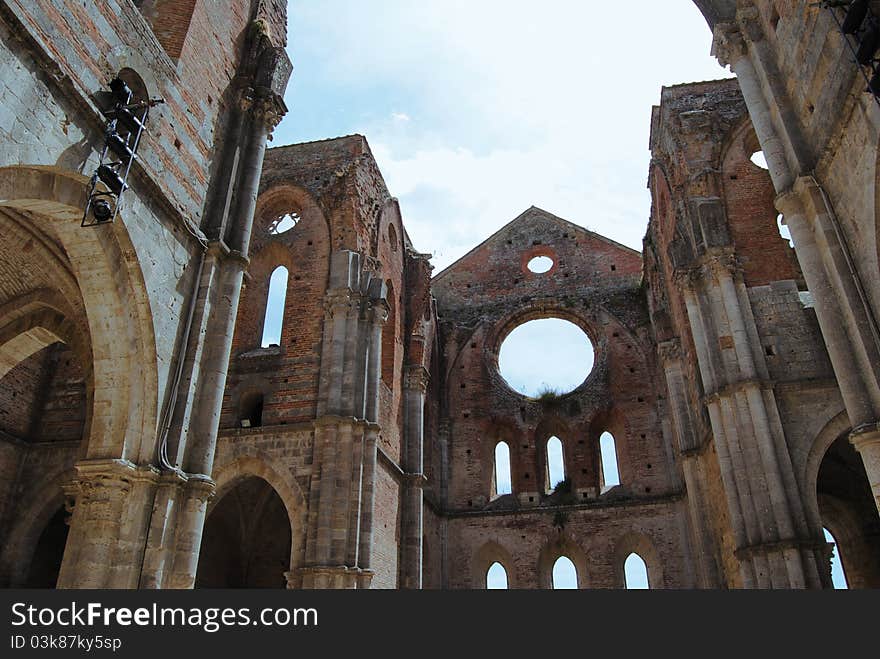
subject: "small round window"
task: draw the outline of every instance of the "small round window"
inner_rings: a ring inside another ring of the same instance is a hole
[[[594,348],[592,342],[583,330],[572,322],[558,318],[549,318],[525,322],[510,332],[501,345],[498,362],[500,373],[510,387],[521,394],[537,399],[548,399],[571,392],[583,383],[592,370],[594,362]]]
[[[298,213],[294,212],[290,212],[278,217],[270,223],[268,230],[270,234],[275,235],[283,234],[293,229],[301,219]]]
[[[554,265],[554,260],[547,256],[538,256],[533,258],[528,262],[527,267],[532,273],[539,274],[543,274],[551,270]]]

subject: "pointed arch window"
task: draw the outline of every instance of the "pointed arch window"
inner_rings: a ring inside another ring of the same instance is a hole
[[[627,589],[648,589],[650,588],[646,563],[637,553],[631,553],[625,560],[624,567],[625,585]]]
[[[562,441],[557,436],[553,436],[548,439],[546,447],[547,469],[547,490],[552,491],[560,482],[564,481],[566,477],[564,459],[564,454]]]
[[[834,589],[848,589],[848,583],[845,576],[840,558],[839,546],[834,537],[827,528],[822,528],[826,542],[832,545],[832,552],[830,561],[832,581]]]
[[[496,561],[488,569],[486,577],[486,588],[491,590],[494,589],[508,589],[508,580],[506,571],[504,567],[501,563]]]
[[[573,562],[565,555],[559,557],[553,565],[552,574],[552,585],[553,589],[578,589],[578,584],[577,569]]]
[[[599,442],[602,468],[603,482],[603,491],[609,488],[620,484],[616,447],[616,443],[615,439],[611,433],[606,431],[601,434]]]
[[[492,494],[493,498],[513,493],[512,492],[510,454],[509,446],[505,441],[500,441],[496,445],[494,454],[493,490]]]
[[[275,344],[280,346],[288,279],[288,269],[283,266],[278,266],[272,273],[270,278],[261,343],[262,348]]]

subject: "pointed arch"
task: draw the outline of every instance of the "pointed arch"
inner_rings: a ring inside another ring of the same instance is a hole
[[[494,463],[491,498],[495,498],[512,493],[511,462],[511,457],[510,448],[507,442],[503,441],[499,441],[495,446],[494,455]]]
[[[566,479],[566,463],[564,453],[564,446],[562,440],[555,435],[549,437],[545,445],[546,457],[546,476],[547,480],[545,489],[549,492],[554,490],[558,484]]]
[[[276,467],[270,457],[262,452],[253,457],[242,457],[219,466],[215,466],[214,477],[216,484],[216,493],[208,507],[207,515],[222,497],[238,483],[249,477],[256,477],[266,482],[280,498],[287,512],[291,533],[288,586],[292,588],[299,587],[296,569],[301,564],[304,551],[306,520],[306,502],[302,490],[290,471]]]
[[[506,549],[496,542],[488,541],[477,549],[472,560],[471,573],[471,583],[473,589],[484,589],[489,587],[489,571],[495,564],[499,564],[504,570],[508,589],[514,589],[518,587],[518,579],[515,569],[515,564],[511,555]]]
[[[42,166],[12,166],[0,168],[0,220],[3,224],[32,234],[36,240],[53,242],[60,246],[84,306],[91,351],[86,367],[91,366],[90,411],[86,455],[90,459],[123,458],[145,463],[155,457],[159,390],[158,375],[159,352],[155,338],[154,320],[140,259],[127,229],[131,219],[124,213],[113,223],[97,231],[83,231],[80,224],[87,197],[88,178],[56,167]]]
[[[264,316],[263,328],[261,342],[261,347],[267,347],[274,344],[280,346],[284,319],[284,315],[289,275],[288,269],[282,265],[278,265],[272,272],[270,276]]]
[[[554,568],[557,564],[559,558],[564,556],[574,565],[577,579],[577,588],[582,589],[588,588],[589,581],[587,556],[579,544],[566,535],[562,535],[546,543],[539,553],[537,565],[538,584],[541,589],[554,589]]]
[[[615,542],[614,561],[616,588],[631,588],[631,579],[627,579],[627,563],[634,554],[644,565],[644,587],[651,589],[664,588],[665,580],[663,566],[653,540],[645,533],[633,531],[622,536]]]
[[[609,431],[605,431],[600,435],[599,444],[601,463],[601,491],[605,491],[610,488],[620,484],[619,469],[617,453],[617,444],[613,435]]]

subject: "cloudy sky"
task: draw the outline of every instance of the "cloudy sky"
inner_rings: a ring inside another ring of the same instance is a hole
[[[288,49],[295,68],[286,98],[290,111],[275,133],[273,146],[356,133],[366,135],[392,194],[399,198],[408,232],[417,250],[434,254],[435,274],[533,204],[639,250],[651,204],[646,189],[650,113],[664,85],[730,76],[710,55],[711,32],[690,0],[634,0],[630,2],[483,0],[324,0],[320,1],[290,0]]]

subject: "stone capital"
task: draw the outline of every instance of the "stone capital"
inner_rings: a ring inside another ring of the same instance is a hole
[[[671,361],[676,361],[681,359],[681,346],[678,338],[674,338],[660,343],[658,346],[658,355],[662,363],[665,363]]]
[[[271,134],[286,114],[287,109],[282,99],[276,94],[272,92],[257,95],[253,100],[249,113],[255,122],[260,123],[267,133]]]
[[[406,389],[419,391],[424,394],[427,390],[430,380],[430,376],[427,370],[422,365],[410,365],[405,369],[404,388]]]
[[[741,272],[741,267],[734,253],[725,250],[707,253],[703,260],[705,273],[715,278],[726,275],[734,277]]]
[[[849,439],[854,448],[860,453],[865,453],[871,451],[880,451],[880,423],[872,423],[856,427],[849,435]]]
[[[729,22],[727,23],[717,23],[713,31],[713,40],[711,50],[711,54],[717,58],[721,66],[734,68],[736,64],[742,57],[747,56],[747,45],[739,26],[735,23]]]

